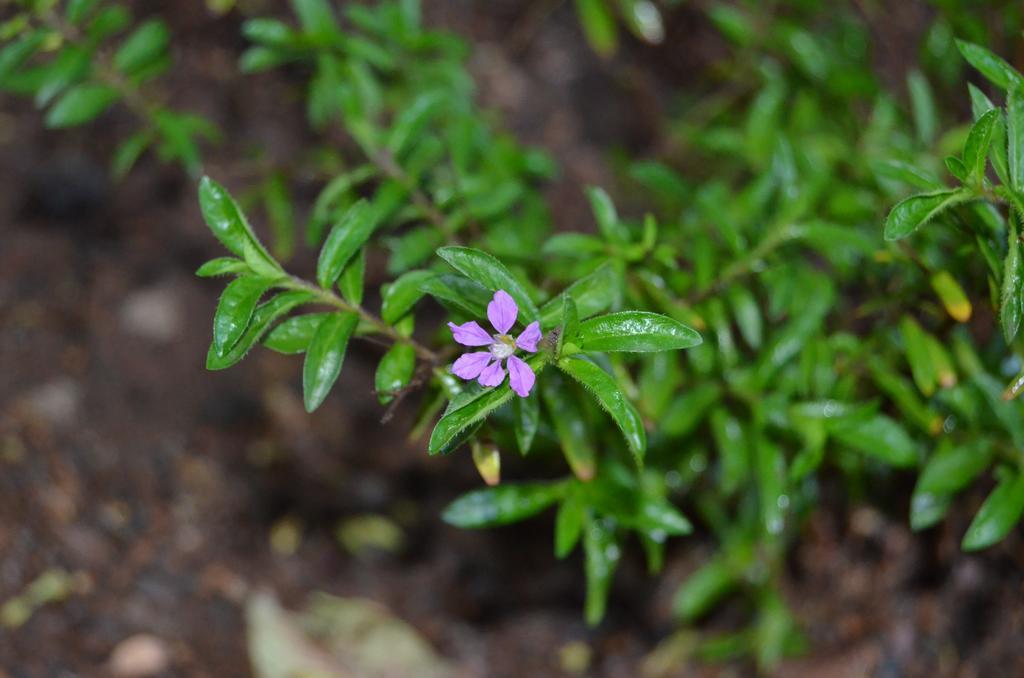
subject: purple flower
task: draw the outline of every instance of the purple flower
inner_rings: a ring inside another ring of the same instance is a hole
[[[514,354],[517,348],[529,353],[536,353],[538,342],[542,336],[538,322],[531,322],[518,337],[513,339],[508,333],[515,323],[518,315],[518,307],[512,297],[503,290],[497,290],[487,308],[488,318],[497,334],[491,335],[473,320],[460,325],[449,322],[455,341],[465,346],[478,347],[487,346],[488,350],[463,354],[452,366],[452,373],[465,380],[477,379],[482,386],[491,387],[500,385],[505,377],[504,360],[508,371],[510,386],[520,397],[527,397],[535,383],[535,374],[528,364]]]

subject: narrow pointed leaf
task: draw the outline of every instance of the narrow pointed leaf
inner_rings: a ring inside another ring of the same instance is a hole
[[[263,341],[264,346],[276,352],[288,355],[301,354],[307,350],[319,325],[331,313],[310,313],[289,318],[280,323],[269,332]]]
[[[273,322],[301,304],[307,303],[313,300],[313,296],[307,292],[295,291],[289,291],[278,294],[265,303],[257,307],[247,328],[241,338],[223,356],[216,354],[212,342],[207,355],[206,366],[207,370],[220,370],[231,366],[243,359],[253,345],[259,341],[267,331]]]
[[[320,322],[307,349],[303,372],[303,383],[304,403],[307,411],[312,412],[321,405],[340,374],[348,342],[358,323],[358,316],[354,313],[332,313]]]
[[[654,313],[638,311],[628,311],[604,315],[580,322],[578,340],[580,350],[606,352],[616,351],[643,352],[673,350],[695,347],[703,342],[699,332],[667,316]]]
[[[333,228],[321,250],[317,267],[317,282],[325,289],[331,288],[353,256],[364,246],[378,224],[372,209],[365,200],[361,200],[350,208]]]
[[[464,529],[475,529],[491,527],[521,521],[543,511],[564,496],[566,487],[564,483],[532,483],[530,484],[509,484],[473,491],[458,498],[444,510],[442,517],[445,522]]]
[[[616,382],[609,374],[593,363],[579,358],[564,358],[558,361],[559,368],[581,383],[595,398],[602,407],[610,414],[622,433],[638,465],[642,465],[647,443],[645,430],[642,419],[633,404],[627,400]]]
[[[248,326],[258,303],[263,294],[273,285],[273,281],[250,275],[243,275],[230,282],[220,298],[214,317],[213,330],[213,346],[217,355],[223,356],[240,338]]]
[[[519,320],[523,325],[538,319],[538,310],[522,283],[497,259],[482,251],[466,247],[444,247],[437,251],[438,255],[467,277],[491,291],[504,290],[514,299],[519,309]]]
[[[886,240],[898,240],[906,237],[948,209],[971,199],[972,193],[964,189],[946,189],[939,191],[916,195],[905,199],[894,206],[886,219],[884,235]]]
[[[1020,473],[1001,481],[984,502],[969,527],[963,539],[962,548],[967,551],[981,550],[995,544],[1004,538],[1019,521],[1024,510],[1024,474]]]

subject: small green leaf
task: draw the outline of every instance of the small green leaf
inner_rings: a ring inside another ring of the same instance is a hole
[[[393,324],[407,314],[425,293],[423,283],[437,275],[428,271],[409,271],[398,278],[384,289],[382,296],[382,318],[385,323]]]
[[[445,95],[440,92],[427,92],[418,96],[406,107],[402,109],[391,127],[386,143],[388,149],[394,156],[401,156],[408,148],[410,143],[421,135],[428,124],[442,112],[445,102]]]
[[[1001,118],[1001,112],[997,109],[986,112],[972,127],[966,140],[963,152],[963,162],[969,176],[975,183],[980,184],[985,174],[986,163],[993,138],[994,131]]]
[[[496,387],[482,390],[471,400],[443,415],[432,432],[428,446],[428,453],[432,455],[438,454],[445,450],[451,451],[451,443],[459,438],[460,433],[481,422],[495,410],[509,401],[515,394],[506,382]],[[538,374],[544,366],[545,356],[539,353],[526,360],[527,364]]]
[[[363,299],[366,262],[366,248],[362,247],[344,268],[338,283],[342,296],[346,301],[355,306],[361,305]]]
[[[303,384],[304,402],[307,412],[312,412],[321,405],[340,374],[348,342],[358,323],[358,314],[345,312],[331,314],[321,321],[307,349],[303,372]]]
[[[441,274],[423,280],[420,286],[422,291],[432,296],[436,299],[473,318],[485,318],[487,306],[492,297],[491,292],[481,285],[461,275],[451,274]]]
[[[718,557],[703,565],[687,579],[677,592],[673,600],[673,612],[682,622],[692,622],[706,613],[723,597],[736,587],[737,578],[724,558]]]
[[[1007,91],[1024,84],[1024,78],[1007,62],[989,50],[979,45],[957,39],[956,44],[963,58],[994,84]]]
[[[529,452],[539,426],[539,419],[540,409],[538,396],[532,394],[525,398],[517,398],[513,400],[513,415],[515,436],[521,453],[525,456]]]
[[[1022,290],[1024,290],[1024,264],[1022,260],[1020,239],[1016,228],[1017,218],[1010,218],[1008,224],[1008,250],[1004,262],[999,314],[1002,330],[1007,343],[1011,342],[1017,334],[1020,327],[1022,314]]]
[[[212,277],[235,274],[243,274],[251,272],[248,266],[243,260],[232,257],[220,257],[206,262],[194,273],[199,277]]]
[[[755,350],[759,348],[762,342],[763,328],[760,306],[751,292],[745,287],[734,285],[729,291],[727,296],[741,334],[748,345]]]
[[[605,315],[580,322],[579,330],[579,345],[582,350],[589,351],[611,352],[615,351],[642,352],[674,350],[695,347],[703,342],[698,332],[667,316],[654,313],[638,311],[627,311]]]
[[[542,511],[556,502],[565,495],[566,487],[565,482],[553,483],[509,484],[472,491],[458,498],[444,510],[442,517],[445,522],[464,529],[475,529],[491,527],[521,521]]]
[[[68,0],[66,11],[66,16],[69,23],[73,25],[78,25],[91,13],[100,0]]]
[[[964,189],[945,189],[937,191],[912,196],[901,201],[894,206],[886,219],[884,235],[886,240],[898,240],[908,236],[946,210],[971,199],[973,193]]]
[[[1017,191],[1024,191],[1024,84],[1019,83],[1010,89],[1007,101],[1007,147],[1008,151],[1007,160],[1011,187]]]
[[[918,449],[915,442],[898,422],[884,415],[876,415],[866,421],[848,422],[837,422],[830,430],[831,435],[846,445],[895,467],[912,467],[918,463]]]
[[[332,314],[324,312],[301,315],[289,318],[277,325],[266,337],[263,342],[267,348],[286,355],[303,354],[308,348],[316,331],[323,319]]]
[[[164,54],[170,41],[170,33],[163,21],[152,19],[141,24],[122,44],[114,56],[114,63],[117,69],[127,75],[132,76],[149,65]]]
[[[904,344],[905,353],[915,382],[923,395],[930,396],[934,393],[938,382],[938,375],[926,333],[911,316],[904,316],[900,323],[900,329]]]
[[[585,618],[589,626],[596,626],[604,616],[613,575],[621,558],[621,548],[617,539],[614,521],[607,519],[590,519],[584,529],[583,540],[585,559],[584,567],[586,580]]]
[[[647,442],[643,421],[636,409],[626,398],[615,381],[609,374],[593,363],[579,358],[563,358],[558,361],[559,368],[581,383],[595,398],[602,407],[610,414],[622,433],[638,465],[642,465]]]
[[[378,365],[375,378],[375,387],[379,401],[383,404],[390,402],[396,393],[407,386],[412,379],[415,368],[416,355],[414,347],[410,344],[402,342],[394,344],[385,354]]]
[[[208,177],[204,177],[199,184],[199,200],[202,213],[208,226],[220,242],[230,251],[248,261],[257,258],[266,265],[280,272],[280,268],[259,242],[237,203],[224,187]]]
[[[570,492],[561,503],[556,517],[555,530],[555,554],[557,558],[562,559],[569,555],[577,544],[582,533],[586,515],[586,508],[579,494],[575,492]]]
[[[45,121],[47,127],[57,129],[67,128],[90,122],[109,108],[119,97],[118,91],[110,86],[98,84],[81,84],[70,89],[51,107],[47,114]]]
[[[598,187],[587,187],[586,191],[599,231],[606,241],[613,243],[625,243],[628,239],[619,219],[615,206],[609,195],[602,189]]]
[[[907,82],[915,128],[920,141],[925,144],[930,144],[934,141],[938,124],[938,117],[936,111],[935,103],[931,88],[927,80],[919,70],[913,68],[907,76]]]
[[[601,56],[608,57],[617,50],[618,34],[614,17],[604,0],[576,0],[576,10],[587,40],[591,47]]]
[[[556,349],[556,356],[561,357],[576,352],[576,342],[578,341],[579,327],[579,320],[577,308],[572,296],[568,294],[563,294],[562,299],[563,304],[561,327],[559,331]]]
[[[111,165],[111,172],[115,179],[121,179],[131,170],[142,155],[153,142],[153,136],[150,131],[146,130],[133,135],[120,144],[115,152]]]
[[[931,457],[922,469],[915,487],[915,493],[927,493],[939,495],[951,495],[963,489],[989,465],[994,452],[989,441],[978,440],[965,444],[955,444],[951,443],[941,446]]]
[[[242,275],[228,284],[220,299],[215,313],[213,325],[213,344],[215,353],[219,356],[224,356],[242,336],[249,324],[260,298],[273,284],[272,280],[250,275]]]
[[[526,324],[538,318],[538,310],[522,283],[499,261],[483,251],[466,247],[442,247],[436,253],[464,275],[491,291],[504,290],[514,299],[519,309],[519,319],[521,323]]]
[[[243,335],[225,355],[219,356],[215,351],[212,342],[208,352],[206,366],[208,370],[220,370],[232,366],[241,360],[266,332],[272,322],[281,317],[299,305],[313,301],[313,296],[307,292],[297,291],[291,291],[278,294],[257,308],[248,327]]]
[[[1001,481],[987,498],[975,516],[963,539],[962,548],[967,551],[974,551],[983,549],[993,545],[1003,539],[1019,520],[1024,509],[1024,474],[1019,473]]]
[[[365,200],[361,200],[350,208],[333,228],[321,250],[317,267],[317,282],[325,289],[331,288],[338,279],[350,259],[365,245],[378,223],[374,216],[373,211]]]

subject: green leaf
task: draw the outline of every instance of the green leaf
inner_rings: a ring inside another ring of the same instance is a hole
[[[46,30],[40,29],[27,34],[0,49],[0,83],[36,53],[46,40],[49,34]]]
[[[579,279],[564,290],[562,294],[548,301],[540,308],[540,320],[542,328],[548,329],[557,325],[561,318],[564,309],[561,297],[567,295],[572,297],[577,309],[577,315],[582,318],[587,318],[606,309],[616,297],[620,283],[620,276],[609,262],[599,267],[591,273]]]
[[[562,297],[563,306],[561,324],[556,347],[556,357],[568,355],[578,350],[577,345],[579,330],[579,320],[577,307],[571,295],[565,293]]]
[[[407,386],[412,379],[415,368],[416,355],[414,347],[407,343],[395,343],[385,354],[378,365],[375,378],[375,387],[379,401],[383,404],[390,402],[396,393]]]
[[[438,422],[431,435],[428,445],[428,453],[432,455],[438,454],[445,450],[450,450],[452,442],[459,439],[459,434],[472,426],[481,422],[495,410],[509,401],[515,394],[506,382],[496,387],[482,390],[471,400],[445,413]],[[544,365],[545,357],[539,353],[527,359],[527,363],[538,375]]]
[[[618,34],[614,17],[604,0],[576,0],[576,10],[587,40],[591,47],[601,56],[608,57],[617,50]]]
[[[90,14],[97,5],[100,0],[68,0],[66,11],[66,16],[69,23],[73,25],[78,25]]]
[[[644,454],[646,450],[646,433],[642,419],[634,406],[626,398],[613,378],[598,366],[586,360],[577,358],[563,358],[558,361],[558,366],[588,389],[602,407],[610,414],[622,433],[638,465],[642,465]]]
[[[249,273],[250,269],[244,261],[233,257],[221,257],[206,262],[194,273],[199,277],[212,277],[225,275]]]
[[[723,558],[717,557],[702,566],[687,579],[677,592],[673,600],[673,612],[682,622],[692,622],[706,613],[723,597],[735,588],[737,579],[731,568]]]
[[[1017,218],[1010,218],[1008,224],[1008,250],[1004,262],[1003,276],[1001,289],[999,314],[1001,327],[1007,343],[1011,342],[1018,332],[1021,322],[1022,310],[1022,291],[1024,291],[1024,262],[1022,262],[1020,238],[1016,227]]]
[[[48,111],[45,121],[47,127],[57,129],[67,128],[83,124],[91,121],[108,109],[119,97],[118,91],[110,86],[98,84],[83,84],[74,87],[67,91]]]
[[[904,316],[900,323],[900,329],[904,344],[905,353],[909,362],[914,380],[922,394],[930,397],[935,391],[938,380],[938,374],[926,333],[911,316]]]
[[[848,422],[838,422],[830,428],[831,435],[846,445],[895,467],[912,467],[918,463],[918,450],[915,442],[898,422],[884,415],[876,415],[866,421]]]
[[[585,559],[584,567],[586,580],[585,616],[588,625],[596,626],[604,616],[612,579],[621,557],[621,548],[616,537],[615,523],[609,519],[590,519],[584,529],[583,540]]]
[[[1007,147],[1008,151],[1007,160],[1011,187],[1018,191],[1024,191],[1024,85],[1018,84],[1010,89],[1007,101]]]
[[[586,508],[579,494],[575,492],[570,492],[561,503],[556,517],[555,530],[555,554],[557,558],[562,559],[569,555],[578,543],[582,532],[586,516]]]
[[[546,239],[541,250],[542,254],[550,256],[558,256],[574,258],[587,258],[604,253],[608,246],[600,239],[592,235],[577,233],[558,233]]]
[[[967,551],[981,550],[995,544],[1004,538],[1019,520],[1024,509],[1024,474],[1019,473],[1002,480],[987,498],[972,521],[962,541],[962,548]]]
[[[355,307],[361,305],[363,299],[366,262],[366,250],[364,246],[349,262],[345,267],[341,275],[338,285],[343,298]]]
[[[762,341],[763,327],[760,307],[752,293],[746,288],[735,284],[729,291],[727,296],[741,334],[748,345],[755,350],[759,348]]]
[[[429,123],[442,112],[447,96],[441,92],[427,92],[418,96],[406,107],[402,109],[391,127],[386,143],[388,149],[394,156],[400,156],[408,149],[410,142],[418,138]]]
[[[133,135],[120,144],[115,152],[111,165],[111,172],[115,179],[121,179],[132,169],[140,157],[153,142],[153,137],[150,131],[146,130]]]
[[[293,9],[297,16],[304,31],[311,34],[320,36],[333,34],[337,32],[337,25],[330,4],[327,0],[292,0]]]
[[[625,311],[597,317],[580,322],[578,340],[581,350],[604,352],[624,351],[629,352],[644,352],[674,350],[694,347],[702,343],[702,338],[698,332],[667,316],[643,311]]]
[[[901,201],[894,206],[886,219],[884,235],[886,240],[898,240],[908,236],[946,210],[971,199],[973,194],[965,189],[945,189],[938,191],[915,195]]]
[[[115,67],[124,74],[131,76],[148,66],[165,53],[170,41],[170,32],[162,21],[155,19],[151,19],[140,25],[122,44],[114,56]]]
[[[226,354],[222,356],[217,355],[212,344],[208,352],[206,366],[208,370],[220,370],[232,366],[241,360],[266,332],[272,322],[298,306],[313,300],[313,296],[307,292],[297,291],[288,291],[277,295],[257,308],[244,334]]]
[[[483,318],[486,314],[486,308],[492,296],[486,288],[464,276],[452,274],[441,274],[424,280],[421,284],[421,290],[440,301],[473,318]]]
[[[515,301],[519,308],[519,320],[523,325],[538,319],[538,310],[525,288],[502,263],[487,253],[469,247],[442,247],[436,253],[457,270],[492,292],[501,289],[508,293]]]
[[[602,188],[590,186],[585,190],[601,235],[610,243],[625,243],[628,239],[625,232],[619,221],[618,215],[613,202],[608,194]]]
[[[721,490],[727,495],[733,495],[750,475],[751,459],[750,448],[743,427],[735,416],[723,406],[712,410],[709,420],[711,432],[720,458],[719,473]]]
[[[322,320],[332,314],[324,312],[301,315],[289,318],[277,325],[266,337],[263,342],[267,348],[286,355],[303,354],[308,348]]]
[[[513,400],[513,415],[515,436],[521,453],[525,455],[529,453],[539,425],[540,404],[539,397],[531,393],[527,398],[517,398]]]
[[[915,68],[907,75],[907,82],[915,128],[920,141],[925,144],[930,144],[934,141],[938,124],[938,117],[936,111],[935,103],[929,83],[922,73]]]
[[[980,184],[985,174],[986,163],[993,138],[994,131],[1001,118],[1001,112],[997,110],[991,110],[984,114],[972,127],[966,140],[963,152],[963,162],[970,177],[975,183]]]
[[[428,271],[409,271],[398,278],[384,289],[382,297],[382,320],[388,324],[393,324],[407,314],[425,293],[423,283],[437,275]]]
[[[260,298],[273,285],[274,281],[251,275],[242,275],[228,284],[220,299],[214,316],[213,327],[213,344],[215,353],[219,356],[224,356],[241,337],[250,323]]]
[[[442,519],[449,524],[465,529],[477,529],[502,525],[520,521],[539,513],[559,500],[565,495],[566,487],[565,483],[551,483],[509,484],[472,491],[453,501],[443,512]]]
[[[223,186],[205,176],[199,183],[199,202],[206,223],[215,236],[228,250],[245,259],[251,266],[255,261],[263,268],[271,268],[281,272],[280,268],[259,242],[237,203]]]
[[[956,43],[959,50],[964,59],[994,84],[1007,91],[1024,84],[1024,78],[1007,62],[989,50],[977,44],[957,39]]]
[[[330,289],[341,274],[347,263],[366,243],[378,224],[373,211],[365,200],[361,200],[350,208],[333,228],[321,250],[317,267],[317,281],[325,289]]]
[[[707,412],[721,397],[721,387],[715,382],[702,382],[691,388],[677,398],[670,404],[662,418],[660,429],[661,433],[669,437],[676,438],[688,435],[704,420],[704,416]]]
[[[312,412],[321,405],[340,374],[348,342],[358,323],[358,314],[344,312],[331,314],[321,321],[307,349],[303,372],[303,384],[304,402],[307,412]]]
[[[965,444],[943,444],[930,458],[923,468],[918,478],[914,493],[925,493],[937,495],[951,495],[963,489],[988,466],[993,457],[994,451],[989,440],[976,440]]]

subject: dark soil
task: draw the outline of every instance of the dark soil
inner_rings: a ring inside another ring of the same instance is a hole
[[[192,276],[199,263],[220,253],[198,214],[193,184],[176,169],[148,160],[116,186],[106,178],[105,162],[131,122],[121,111],[80,132],[49,132],[29,104],[5,97],[0,115],[0,408],[0,603],[21,593],[46,570],[70,573],[70,591],[35,610],[21,627],[0,629],[0,676],[107,675],[113,648],[137,632],[156,635],[170,654],[165,676],[235,676],[249,673],[242,606],[248,592],[267,587],[294,608],[313,590],[378,600],[410,623],[466,676],[562,676],[562,649],[581,640],[594,649],[588,676],[638,676],[645,657],[674,631],[668,606],[677,585],[710,553],[711,541],[697,536],[672,545],[663,577],[648,578],[634,552],[616,580],[607,620],[595,631],[582,624],[582,577],[579,560],[556,561],[552,555],[550,519],[493,531],[463,532],[443,525],[438,516],[445,503],[479,483],[466,455],[428,460],[422,441],[405,441],[402,421],[385,428],[371,390],[377,346],[353,344],[340,387],[313,417],[302,411],[299,361],[258,350],[232,370],[212,374],[203,368],[218,285]],[[906,492],[890,514],[832,499],[824,486],[828,507],[808,523],[791,558],[784,593],[812,644],[807,655],[784,664],[779,674],[797,676],[1024,675],[1024,547],[1018,535],[980,556],[959,553],[957,542],[984,493],[967,496],[942,528],[916,536],[905,527]],[[557,222],[578,229],[590,224],[580,186],[615,183],[604,152],[610,143],[640,154],[660,146],[659,121],[672,92],[722,47],[696,10],[682,9],[661,52],[631,44],[612,64],[603,64],[586,49],[567,5],[544,17],[539,2],[439,0],[427,2],[428,20],[472,39],[482,101],[501,110],[512,130],[555,154],[565,171],[550,192]],[[248,170],[240,162],[258,148],[274,162],[289,162],[309,143],[299,96],[285,73],[239,78],[232,67],[242,47],[236,16],[212,20],[201,0],[136,3],[140,14],[159,10],[176,29],[179,68],[169,84],[176,103],[213,117],[229,134],[205,169],[235,190],[244,188]],[[333,536],[340,520],[369,513],[392,516],[404,529],[404,546],[395,552],[354,557]],[[302,539],[292,555],[272,548],[271,533],[283,518],[300,527]],[[741,666],[680,666],[679,675],[747,675],[753,669]],[[722,631],[745,616],[746,610],[726,606],[707,623]]]

